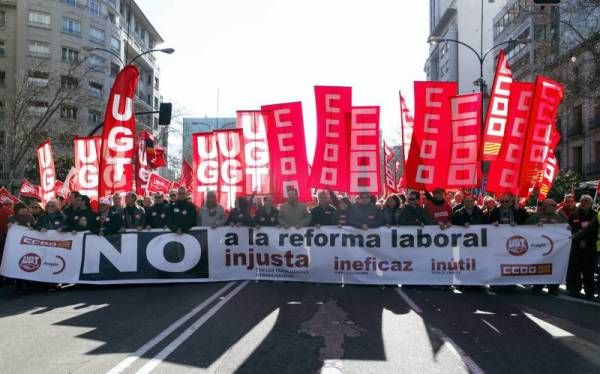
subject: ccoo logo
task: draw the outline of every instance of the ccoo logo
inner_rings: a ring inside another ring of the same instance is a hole
[[[529,248],[528,244],[527,239],[521,236],[513,236],[508,239],[506,244],[506,248],[509,253],[514,256],[521,256],[527,252]]]

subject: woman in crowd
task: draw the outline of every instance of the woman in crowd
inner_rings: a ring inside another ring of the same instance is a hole
[[[383,209],[384,221],[387,227],[398,225],[399,221],[400,211],[400,198],[396,195],[390,195],[386,200]]]

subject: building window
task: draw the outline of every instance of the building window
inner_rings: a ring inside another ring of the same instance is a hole
[[[110,67],[110,73],[111,77],[116,77],[120,70],[120,69],[119,65],[113,62],[111,62]]]
[[[94,70],[99,71],[104,69],[105,59],[97,55],[91,54],[88,59],[89,66]]]
[[[578,146],[573,148],[573,170],[579,174],[580,175],[582,175],[583,161],[583,148],[580,146]]]
[[[60,117],[63,119],[76,120],[77,118],[78,108],[74,106],[65,104],[61,106],[60,111]]]
[[[76,7],[77,3],[77,0],[63,0],[64,3],[70,6],[75,7]]]
[[[33,26],[43,27],[48,28],[50,28],[51,22],[51,15],[46,13],[35,11],[29,11],[29,24]]]
[[[6,15],[7,15],[5,11],[0,11],[0,27],[2,27],[6,26]]]
[[[103,30],[97,28],[92,26],[89,31],[89,36],[91,40],[100,43],[104,45],[105,38],[105,34]]]
[[[160,78],[156,77],[154,79],[155,84],[154,82],[154,88],[157,90],[159,90],[159,79]]]
[[[48,85],[49,81],[49,74],[48,72],[40,71],[29,71],[28,76],[28,84],[32,86],[41,87],[45,87]]]
[[[38,57],[49,57],[50,55],[50,44],[45,42],[35,41],[29,41],[28,50],[31,55]]]
[[[90,110],[92,109],[88,110],[88,122],[91,124],[99,124],[101,121],[102,116],[101,112],[94,110]]]
[[[4,146],[6,142],[6,135],[5,131],[0,131],[0,145]]]
[[[96,16],[100,16],[101,14],[101,9],[100,2],[97,0],[88,0],[88,9],[90,13],[96,15]]]
[[[110,48],[114,51],[118,53],[120,53],[120,49],[121,45],[120,40],[114,37],[111,37],[110,46]]]
[[[75,62],[79,61],[79,52],[78,50],[67,47],[62,47],[62,60],[66,62]]]
[[[61,88],[64,89],[75,89],[77,88],[79,84],[79,80],[76,78],[69,76],[61,76]]]
[[[578,105],[574,107],[574,127],[579,130],[583,129],[583,109],[582,105]]]
[[[6,71],[0,71],[0,87],[5,87],[6,85]]]
[[[116,24],[116,17],[114,13],[110,12],[108,12],[108,17],[110,21],[112,24]]]
[[[74,34],[80,34],[81,32],[81,25],[80,21],[73,19],[64,17],[63,20],[63,32]]]
[[[0,40],[0,56],[5,56],[5,42],[4,40]]]
[[[29,107],[29,111],[32,113],[41,115],[45,113],[48,109],[48,102],[44,101],[32,101]]]
[[[88,88],[89,94],[92,96],[98,97],[102,97],[103,91],[103,84],[99,82],[93,81],[89,81]]]

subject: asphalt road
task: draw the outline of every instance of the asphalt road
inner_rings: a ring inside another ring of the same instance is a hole
[[[40,291],[17,294],[0,287],[0,373],[181,373],[194,372],[229,373],[533,373],[600,373],[600,304],[579,302],[562,296],[533,295],[525,289],[493,293],[479,289],[454,290],[426,287],[411,288],[263,282],[231,282],[225,283],[121,287],[74,286],[51,292]]]

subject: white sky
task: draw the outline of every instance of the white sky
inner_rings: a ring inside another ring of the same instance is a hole
[[[381,123],[385,138],[393,144],[400,143],[394,136],[401,126],[397,90],[401,90],[412,107],[412,81],[426,79],[423,70],[428,51],[428,1],[422,0],[251,0],[138,0],[139,5],[166,42],[160,47],[175,47],[174,55],[158,55],[161,72],[161,90],[164,100],[184,109],[187,117],[217,117],[217,89],[219,93],[219,117],[234,117],[236,110],[259,109],[261,105],[302,100],[309,161],[313,156],[316,130],[313,85],[344,85],[353,87],[353,105],[381,105]],[[170,148],[180,147],[180,140],[171,135]]]

